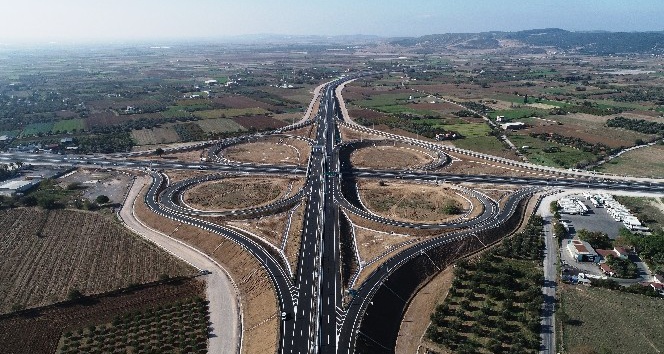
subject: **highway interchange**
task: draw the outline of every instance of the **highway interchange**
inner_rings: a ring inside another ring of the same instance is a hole
[[[0,161],[21,161],[27,164],[138,169],[148,172],[154,179],[144,200],[151,210],[163,216],[222,235],[236,242],[258,259],[267,271],[275,288],[283,318],[280,325],[279,353],[354,353],[363,322],[374,295],[396,270],[415,258],[435,249],[499,227],[515,215],[518,205],[545,188],[585,188],[664,192],[664,184],[648,181],[629,181],[601,178],[577,178],[573,175],[561,175],[557,178],[517,177],[453,174],[430,170],[450,162],[449,157],[439,148],[430,143],[361,128],[343,121],[335,91],[338,85],[355,77],[347,77],[332,81],[322,89],[319,110],[311,119],[271,132],[252,137],[232,138],[218,143],[208,142],[195,147],[209,147],[207,163],[197,163],[177,161],[136,159],[138,154],[94,155],[85,156],[11,152],[0,154]],[[470,182],[516,185],[520,188],[501,205],[482,193],[470,190],[465,191],[481,205],[482,211],[476,217],[445,224],[409,223],[378,216],[349,200],[344,194],[342,184],[355,178],[392,179],[453,183]],[[389,258],[357,287],[351,299],[345,303],[341,271],[339,214],[341,210],[377,223],[403,228],[440,230],[442,235],[417,243]],[[227,212],[193,210],[182,202],[182,193],[194,185],[236,174],[266,175],[297,175],[306,177],[306,186],[289,197],[265,206]],[[421,169],[408,171],[363,169],[346,166],[341,168],[338,148],[344,144],[339,133],[339,126],[364,131],[424,147],[430,147],[438,153],[438,162]],[[268,243],[236,229],[220,226],[199,217],[204,216],[219,216],[243,218],[274,214],[287,209],[302,201],[306,203],[300,253],[296,269],[291,269],[284,253]],[[239,163],[225,159],[220,154],[225,147],[246,142],[268,134],[284,136],[288,132],[317,122],[315,139],[303,139],[313,147],[307,166]],[[162,171],[174,169],[203,170],[211,173],[171,184]]]

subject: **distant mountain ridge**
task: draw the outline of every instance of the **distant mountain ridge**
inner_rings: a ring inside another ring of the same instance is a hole
[[[390,44],[409,47],[414,46],[426,49],[433,49],[439,47],[455,47],[461,49],[502,49],[501,41],[510,41],[519,43],[525,46],[584,54],[603,55],[637,53],[642,54],[664,54],[664,32],[608,32],[604,31],[574,32],[556,28],[548,28],[509,32],[454,33],[427,35],[419,37],[397,38],[390,40]]]

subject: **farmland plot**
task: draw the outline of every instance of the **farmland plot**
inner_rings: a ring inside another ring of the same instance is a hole
[[[0,230],[4,230],[0,240],[0,297],[0,313],[5,313],[19,308],[40,306],[66,299],[69,291],[75,288],[85,294],[94,294],[156,280],[163,274],[173,276],[194,274],[195,270],[140,238],[133,235],[118,224],[100,214],[70,210],[59,210],[49,211],[27,208],[0,211]]]

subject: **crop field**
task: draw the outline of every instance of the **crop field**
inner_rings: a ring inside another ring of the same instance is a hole
[[[171,106],[166,110],[161,113],[167,118],[187,118],[192,117],[192,114],[187,110],[182,107],[178,106]]]
[[[198,111],[194,112],[193,115],[200,118],[204,119],[225,118],[229,118],[243,116],[260,115],[264,115],[270,112],[262,108],[254,107],[252,108],[239,108],[217,109]]]
[[[480,123],[469,123],[447,124],[443,124],[442,126],[444,129],[457,132],[467,138],[486,137],[491,130],[487,123],[482,122]]]
[[[72,210],[46,210],[27,208],[0,210],[0,230],[3,230],[0,245],[0,280],[0,312],[5,313],[16,309],[40,306],[66,299],[70,290],[76,289],[85,294],[101,293],[135,284],[155,281],[163,274],[174,276],[195,274],[195,270],[140,238],[132,234],[117,223],[99,214]]]
[[[662,325],[664,321],[664,303],[661,299],[595,287],[570,286],[564,285],[562,289],[562,310],[556,317],[566,319],[562,323],[562,345],[564,353],[598,352],[629,353],[651,353],[655,354],[664,351],[664,339]],[[561,330],[559,325],[557,331]]]
[[[239,116],[233,118],[233,122],[234,121],[242,126],[247,129],[257,129],[261,130],[266,129],[275,129],[283,127],[287,125],[286,123],[280,120],[267,116]]]
[[[238,131],[242,131],[246,129],[231,119],[223,118],[218,118],[216,119],[207,119],[195,122],[197,123],[205,133],[210,133],[233,132]]]
[[[643,177],[660,178],[664,173],[664,148],[661,144],[637,149],[626,153],[617,158],[610,161],[598,167],[597,170],[601,172]]]
[[[131,116],[124,116],[116,115],[111,112],[105,111],[103,112],[99,112],[91,113],[89,117],[85,119],[86,127],[89,129],[97,127],[104,127],[121,124],[131,120]]]
[[[490,118],[494,119],[498,116],[505,116],[504,121],[518,120],[518,119],[531,117],[534,116],[538,116],[542,117],[548,115],[548,111],[536,108],[527,107],[519,108],[495,111],[489,114]]]
[[[68,132],[79,131],[85,129],[85,120],[81,119],[68,119],[64,120],[56,121],[51,131],[55,133],[59,132],[63,132],[61,133]]]
[[[168,143],[179,142],[180,138],[177,132],[171,125],[167,127],[163,127],[148,129],[132,130],[131,136],[137,145],[144,145],[163,144]]]
[[[528,146],[530,147],[523,152],[531,162],[547,166],[568,168],[573,167],[580,162],[594,160],[594,155],[590,152],[585,152],[581,150],[552,142],[545,141],[525,135],[515,134],[508,137],[517,147]],[[552,147],[560,149],[554,152],[545,152],[543,149]]]
[[[264,102],[258,101],[244,96],[238,95],[229,95],[213,99],[214,105],[220,105],[223,107],[237,109],[259,108],[267,110],[274,110],[274,106],[271,105]]]
[[[88,352],[137,352],[154,351],[174,353],[207,353],[208,319],[209,319],[207,302],[201,298],[182,301],[143,312],[138,311],[121,316],[116,316],[111,323],[90,326],[86,328],[67,332],[63,335],[56,353],[62,354]]]
[[[85,342],[81,345],[94,345],[98,338],[112,337],[110,330],[102,329],[105,324],[116,322],[119,328],[124,328],[135,323],[133,319],[139,318],[144,323],[157,312],[205,295],[205,284],[197,279],[186,279],[184,280],[172,280],[157,284],[151,284],[63,303],[26,312],[10,314],[0,318],[0,346],[5,354],[16,354],[55,353],[59,346],[63,349],[62,342],[64,336],[68,336],[71,343],[74,338],[94,327],[96,335],[89,343]],[[132,334],[122,337],[119,329],[116,333],[115,346],[121,341],[126,347],[133,342]],[[176,331],[183,327],[184,321],[170,324],[171,331]],[[146,331],[139,328],[136,332],[138,347],[138,336]],[[76,353],[93,353],[94,351],[80,350]],[[126,317],[131,318],[132,322],[126,324]],[[171,338],[159,338],[164,343]],[[77,348],[70,345],[69,352]],[[106,349],[106,354],[114,351]],[[127,353],[126,349],[117,352]],[[162,326],[154,326],[160,330]],[[193,317],[199,317],[196,312]]]
[[[22,130],[21,135],[22,137],[41,134],[45,134],[50,133],[53,128],[54,124],[55,123],[50,122],[46,123],[34,123],[26,125],[24,129]]]

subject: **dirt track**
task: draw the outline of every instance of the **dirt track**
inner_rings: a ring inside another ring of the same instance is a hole
[[[210,319],[213,335],[209,340],[209,353],[237,353],[241,339],[240,327],[238,322],[240,317],[237,306],[237,295],[231,279],[227,275],[224,269],[216,262],[212,260],[207,256],[191,247],[162,233],[148,227],[136,218],[134,211],[134,203],[142,188],[150,182],[148,177],[138,177],[131,189],[124,205],[120,212],[120,216],[128,227],[144,237],[152,241],[159,246],[172,253],[200,269],[210,270],[211,274],[204,276],[207,283],[206,294],[209,301]]]

